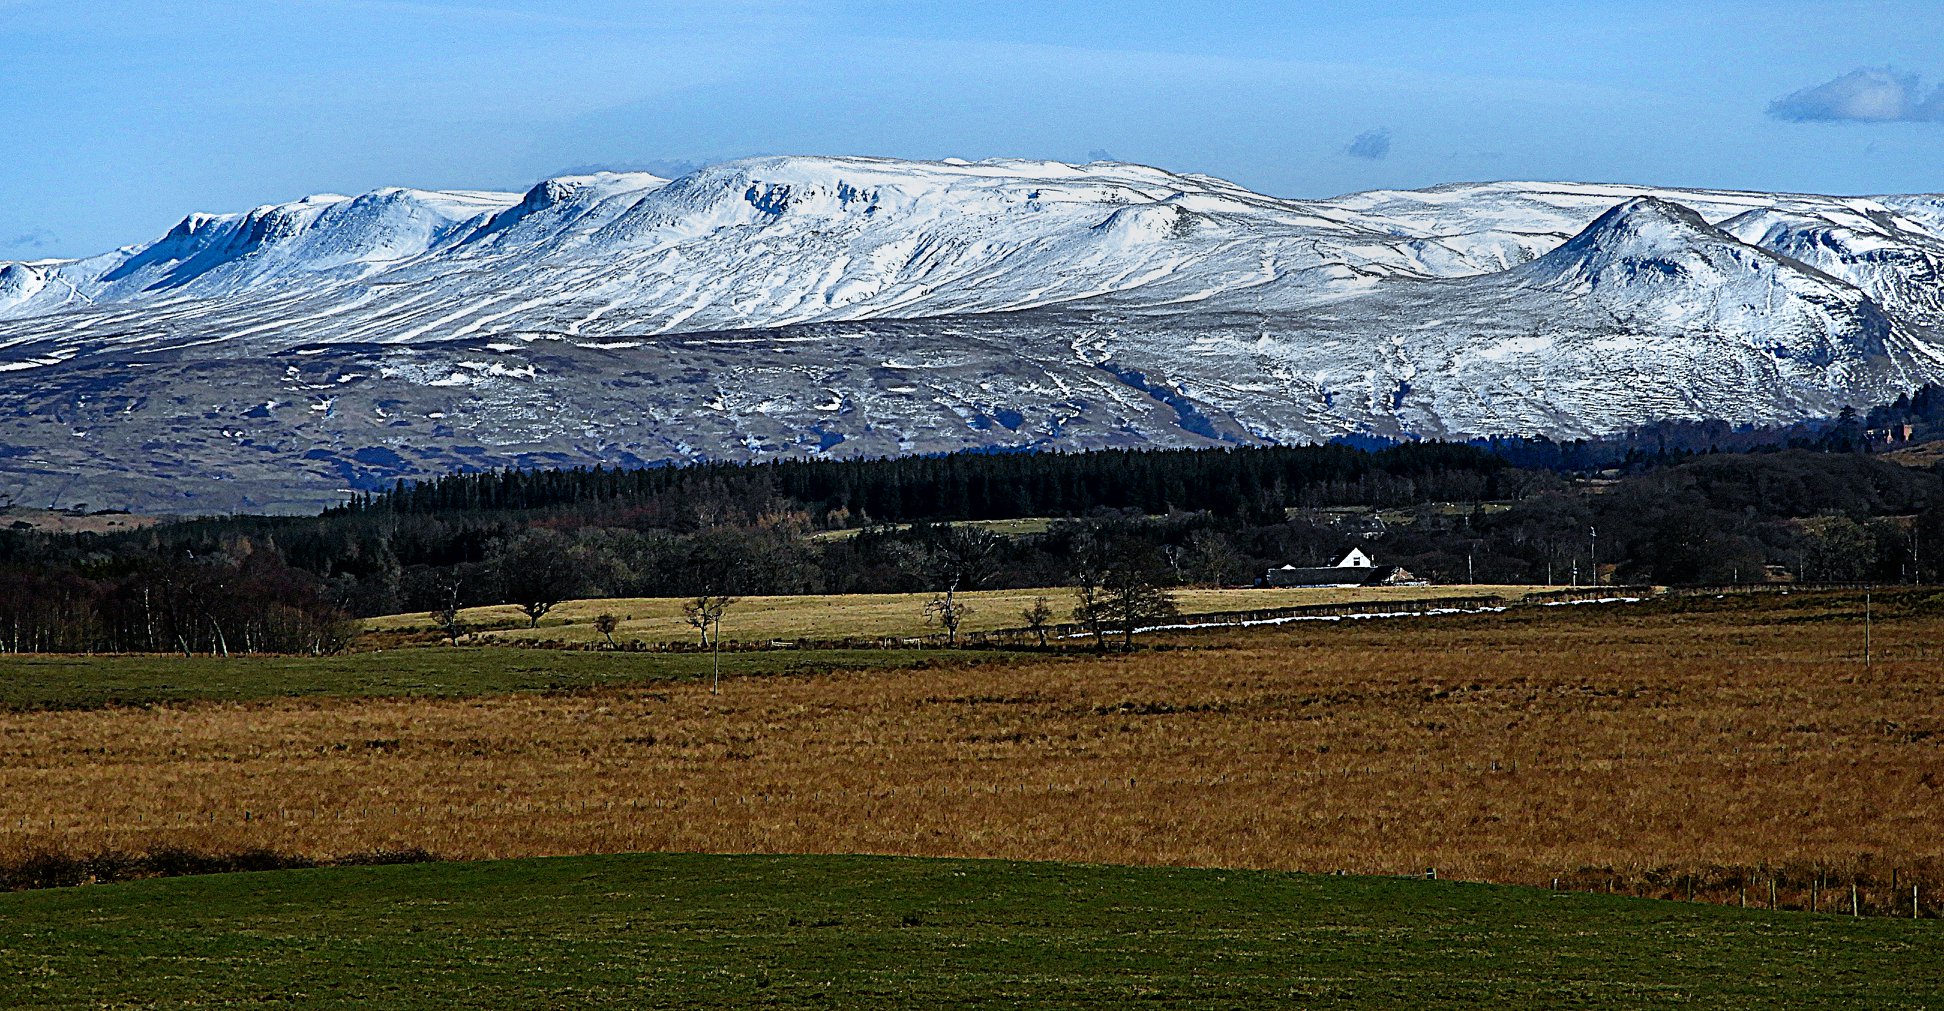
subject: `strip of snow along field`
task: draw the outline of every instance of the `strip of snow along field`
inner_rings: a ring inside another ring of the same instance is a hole
[[[1409,611],[1354,613],[1335,615],[1302,615],[1228,622],[1181,623],[1140,627],[1134,630],[1136,634],[1151,632],[1282,625],[1296,622],[1313,621],[1334,622],[1352,620],[1439,616],[1469,614],[1502,613],[1520,604],[1475,608],[1437,608]],[[1541,602],[1541,606],[1559,606],[1589,604],[1613,604],[1638,602],[1647,598],[1637,597],[1605,597],[1579,600]],[[1082,633],[1065,638],[1089,638],[1093,633]]]

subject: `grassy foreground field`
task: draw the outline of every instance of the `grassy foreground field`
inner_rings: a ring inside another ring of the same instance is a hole
[[[1866,912],[1893,913],[1921,882],[1930,916],[1944,890],[1944,605],[1930,594],[1878,596],[1871,667],[1862,664],[1861,599],[1832,594],[1527,609],[1495,615],[1311,624],[1180,636],[1128,657],[1020,657],[984,664],[731,679],[719,697],[697,683],[476,697],[312,698],[0,715],[0,858],[181,847],[213,854],[258,848],[318,858],[413,846],[464,859],[616,852],[851,852],[1400,874],[1436,867],[1448,878],[1595,888],[1735,901],[1743,887],[1760,902],[1772,880],[1785,907],[1846,905],[1852,881]]]
[[[724,640],[835,639],[854,637],[919,637],[939,631],[924,622],[924,607],[932,594],[856,594],[852,595],[749,597],[734,604],[723,621]],[[604,612],[622,619],[614,638],[659,642],[695,640],[696,632],[684,622],[680,598],[618,598],[567,601],[548,614],[537,629],[527,629],[527,620],[512,604],[465,609],[461,617],[488,641],[534,640],[589,643],[602,639],[591,623]],[[1277,589],[1185,588],[1175,593],[1184,614],[1360,601],[1489,596],[1515,598],[1547,587],[1488,585]],[[1046,596],[1056,613],[1055,622],[1066,622],[1074,603],[1072,588],[1055,588],[969,592],[959,595],[970,606],[962,631],[975,632],[1023,626],[1021,612],[1040,596]],[[365,629],[376,632],[414,631],[430,634],[434,629],[426,614],[404,614],[367,619]]]
[[[1918,1009],[1944,1006],[1944,935],[1935,921],[1859,920],[1436,882],[1187,869],[856,858],[647,855],[234,874],[0,895],[0,1005],[14,1010],[86,1007],[211,1007],[266,1003],[295,1008],[768,1007],[1071,1007],[1455,1009]]]
[[[315,657],[100,656],[54,655],[0,657],[0,710],[60,709],[198,701],[233,701],[296,696],[380,697],[385,696],[448,697],[625,686],[710,676],[711,656],[699,654],[590,653],[511,648],[451,648],[442,646]],[[945,659],[964,663],[962,655],[932,650],[807,650],[763,653],[725,653],[720,658],[724,675],[734,677],[839,669],[856,670],[919,665]]]

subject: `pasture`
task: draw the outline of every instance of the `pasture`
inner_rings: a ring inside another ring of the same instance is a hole
[[[988,656],[993,663],[737,675],[718,696],[694,681],[473,697],[317,697],[0,714],[0,858],[178,847],[214,853],[260,848],[317,858],[415,846],[458,859],[626,852],[840,852],[1395,874],[1437,869],[1445,877],[1766,904],[1837,909],[1854,893],[1863,911],[1895,914],[1917,883],[1931,916],[1943,881],[1944,608],[1934,593],[1879,595],[1870,664],[1864,665],[1860,598],[1839,593],[1526,609],[1500,614],[1312,624],[1172,635],[1131,656]],[[634,655],[552,652],[523,662],[625,666]]]
[[[229,874],[0,895],[0,1004],[15,1010],[84,1007],[209,1007],[269,1003],[291,1008],[774,1007],[1352,1007],[1368,1009],[1588,1009],[1734,1008],[1738,1011],[1934,1008],[1944,987],[1944,938],[1933,921],[1854,919],[1452,883],[1199,869],[834,857],[638,855]]]
[[[737,600],[723,620],[724,641],[817,640],[878,637],[922,637],[940,631],[925,622],[924,607],[931,593],[748,597]],[[596,615],[612,614],[621,620],[614,639],[650,643],[697,640],[697,632],[683,619],[682,598],[618,598],[565,601],[544,617],[536,630],[528,628],[528,620],[513,604],[464,609],[459,616],[487,642],[526,641],[592,643],[603,641],[593,624]],[[1175,596],[1184,614],[1360,601],[1415,600],[1436,597],[1518,597],[1546,586],[1447,586],[1269,589],[1239,588],[1183,588]],[[973,592],[958,595],[969,606],[962,631],[968,633],[1023,626],[1022,611],[1044,595],[1061,623],[1068,620],[1075,601],[1071,587]],[[437,634],[431,619],[423,614],[399,614],[365,620],[366,632]]]

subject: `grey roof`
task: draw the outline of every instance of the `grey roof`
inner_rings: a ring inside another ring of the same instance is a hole
[[[1348,567],[1326,566],[1294,568],[1287,567],[1271,569],[1265,576],[1265,582],[1271,585],[1288,586],[1362,585],[1377,570],[1364,567]]]

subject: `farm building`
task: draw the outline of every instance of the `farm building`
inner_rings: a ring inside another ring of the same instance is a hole
[[[1329,566],[1301,567],[1289,565],[1269,569],[1258,581],[1258,585],[1267,588],[1315,587],[1349,587],[1387,585],[1420,585],[1424,582],[1400,566],[1379,566],[1362,550],[1353,548],[1336,563]]]

